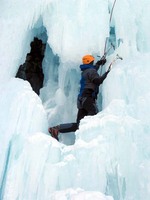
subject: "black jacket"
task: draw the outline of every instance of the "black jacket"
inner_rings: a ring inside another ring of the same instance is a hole
[[[79,97],[83,97],[88,96],[94,97],[96,100],[97,96],[97,95],[99,91],[99,85],[103,83],[103,82],[107,76],[108,72],[109,73],[108,71],[106,72],[101,76],[99,75],[97,71],[99,67],[96,64],[96,66],[89,64],[82,64],[84,65],[80,65],[80,68],[82,72],[81,76],[80,85],[80,90]]]

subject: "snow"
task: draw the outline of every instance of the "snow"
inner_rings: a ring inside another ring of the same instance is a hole
[[[112,200],[112,197],[107,197],[102,194],[98,192],[85,192],[85,191],[78,188],[77,190],[67,189],[69,190],[59,192],[55,192],[52,196],[52,200],[59,199],[65,200],[70,199],[77,200],[79,199],[88,200],[92,199],[97,200]]]
[[[0,111],[0,200],[55,200],[64,199],[76,200],[80,199],[89,200],[149,200],[150,196],[150,149],[149,145],[150,139],[150,106],[149,102],[150,96],[149,88],[150,80],[149,60],[150,56],[150,44],[149,35],[150,25],[148,20],[150,6],[149,1],[121,0],[116,2],[111,22],[109,25],[110,10],[113,4],[114,0],[71,0],[40,0],[34,1],[20,0],[1,0],[0,15],[0,25],[1,29],[0,38],[1,43],[0,48]],[[116,51],[111,50],[106,63],[103,69],[104,72],[118,53],[124,60],[116,60],[111,71],[101,87],[98,102],[100,112],[94,116],[88,116],[81,120],[79,129],[75,133],[60,134],[60,144],[48,134],[48,127],[62,123],[75,122],[77,113],[76,100],[79,89],[80,71],[78,67],[84,54],[93,54],[98,61],[97,55],[103,56],[105,41],[107,37],[115,45]],[[44,84],[40,91],[40,96],[36,95],[28,82],[15,77],[19,66],[25,61],[26,55],[30,50],[30,44],[36,36],[47,44],[43,62]],[[109,34],[109,27],[111,27],[112,35]]]

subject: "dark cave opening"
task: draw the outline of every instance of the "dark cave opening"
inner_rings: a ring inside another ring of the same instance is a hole
[[[39,95],[40,91],[40,90],[43,86],[44,74],[43,75],[42,63],[44,56],[46,45],[46,44],[41,41],[43,40],[36,38],[38,37],[34,37],[34,39],[30,44],[31,49],[29,53],[27,54],[26,59],[24,63],[25,64],[20,65],[18,71],[16,75],[17,78],[22,78],[20,79],[26,80],[30,83],[33,90],[35,92]]]

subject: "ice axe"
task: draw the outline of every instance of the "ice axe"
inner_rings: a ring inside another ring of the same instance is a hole
[[[116,56],[117,57],[113,59],[108,68],[108,71],[110,71],[112,67],[112,66],[116,61],[118,59],[123,60],[123,58],[117,54]]]
[[[117,54],[116,57],[116,59],[121,59],[122,60],[124,59]]]
[[[100,60],[105,59],[109,51],[113,48],[115,51],[115,47],[111,42],[111,46],[106,50],[108,51],[105,51],[103,56],[102,56]],[[101,56],[96,56],[99,57]]]

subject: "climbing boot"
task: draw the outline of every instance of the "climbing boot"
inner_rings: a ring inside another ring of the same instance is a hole
[[[59,141],[58,135],[59,133],[59,126],[54,126],[56,127],[50,127],[48,130],[52,137]]]

